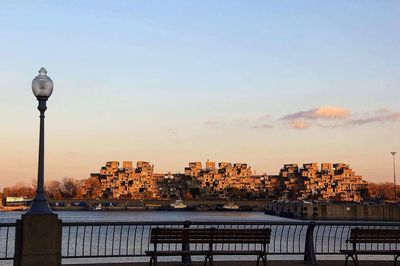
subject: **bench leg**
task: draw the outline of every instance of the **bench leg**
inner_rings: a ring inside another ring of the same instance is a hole
[[[358,258],[356,254],[346,254],[345,257],[345,266],[346,266],[348,265],[348,261],[350,257],[353,261],[355,266],[358,266]]]
[[[204,266],[207,266],[207,259],[208,261],[210,266],[214,265],[213,264],[213,256],[209,254],[205,257]]]
[[[262,260],[263,264],[263,266],[267,266],[267,255],[265,254],[261,254],[263,255],[258,255],[257,258],[257,266],[259,266],[260,260]]]
[[[394,262],[394,266],[398,265],[397,264],[398,259],[400,256],[400,254],[396,255],[395,254]]]
[[[157,262],[157,257],[155,256],[151,256],[149,265],[152,266],[156,266]]]
[[[213,255],[211,254],[209,258],[210,266],[213,266]]]

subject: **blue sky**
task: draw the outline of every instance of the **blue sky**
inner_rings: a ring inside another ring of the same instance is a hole
[[[54,95],[50,98],[47,119],[47,178],[52,179],[68,176],[85,178],[108,160],[147,160],[155,164],[158,171],[182,171],[187,162],[195,160],[236,161],[248,162],[258,172],[277,173],[281,164],[291,162],[347,162],[369,181],[391,181],[391,150],[400,150],[399,136],[400,124],[400,33],[400,3],[396,1],[81,1],[9,1],[0,3],[0,64],[1,94],[0,117],[2,124],[0,130],[1,162],[4,170],[0,175],[3,184],[19,181],[28,182],[36,176],[37,132],[38,124],[35,100],[30,89],[30,82],[41,66],[45,66],[55,83]]]

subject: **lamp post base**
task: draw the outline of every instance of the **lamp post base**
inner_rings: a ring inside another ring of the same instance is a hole
[[[26,213],[26,215],[56,215],[51,209],[47,201],[32,201],[31,207],[30,208]]]
[[[29,209],[26,213],[26,215],[52,215],[54,214],[49,205],[44,193],[39,192],[33,200]]]
[[[14,266],[35,266],[39,265],[44,266],[61,266],[61,253],[62,221],[59,219],[57,214],[43,215],[44,214],[34,215],[23,214],[22,219],[17,221]]]

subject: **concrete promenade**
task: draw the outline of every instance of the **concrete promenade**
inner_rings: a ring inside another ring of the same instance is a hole
[[[92,264],[63,264],[63,266],[125,266],[147,266],[150,264],[147,262],[142,262],[140,263],[128,263]],[[215,261],[214,264],[216,266],[252,266],[256,265],[256,261],[247,261],[249,262],[241,261]],[[267,266],[303,266],[307,265],[300,261],[282,261],[272,260],[268,262]],[[389,261],[360,261],[359,266],[393,266],[393,260]],[[344,259],[342,260],[318,261],[318,266],[344,266]],[[160,262],[156,265],[163,266],[182,266],[183,264],[176,262]],[[205,264],[202,262],[193,262],[192,265],[195,266],[202,266]],[[355,265],[349,262],[349,266]]]

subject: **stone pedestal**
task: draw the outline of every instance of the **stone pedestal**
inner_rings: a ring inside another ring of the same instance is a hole
[[[58,215],[54,214],[46,215],[27,215],[22,215],[22,219],[17,221],[15,256],[14,263],[15,266],[61,266],[61,250],[62,228],[62,221],[58,219]]]

